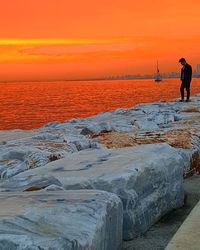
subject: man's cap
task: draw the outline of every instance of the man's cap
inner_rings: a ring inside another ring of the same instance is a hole
[[[181,58],[180,57],[179,62],[186,62],[185,58]]]

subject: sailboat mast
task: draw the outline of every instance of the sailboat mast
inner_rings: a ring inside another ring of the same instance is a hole
[[[156,72],[155,81],[158,82],[162,81],[161,76],[159,70],[158,63],[158,59],[157,61],[157,66],[156,64],[157,67]]]
[[[159,74],[158,61],[157,62],[157,74]]]

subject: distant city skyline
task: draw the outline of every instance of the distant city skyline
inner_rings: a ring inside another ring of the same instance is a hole
[[[90,77],[78,79],[55,79],[47,80],[52,82],[57,81],[82,81],[101,80],[122,80],[141,79],[151,79],[155,78],[156,73],[151,73],[153,74],[129,74],[113,75],[109,75],[101,77]],[[176,72],[161,72],[161,74],[160,74],[163,79],[166,78],[179,78],[180,76],[180,71]],[[200,77],[200,64],[197,64],[197,69],[193,68],[193,77]],[[15,80],[15,82],[41,82],[45,80],[41,80],[37,79],[39,80]],[[12,82],[14,81],[0,80],[0,82]]]

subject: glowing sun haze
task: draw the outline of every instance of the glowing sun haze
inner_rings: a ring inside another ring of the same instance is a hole
[[[52,80],[94,78],[115,75],[154,73],[157,59],[162,72],[178,71],[180,67],[177,62],[180,57],[185,57],[194,66],[200,62],[200,32],[199,28],[200,18],[199,12],[200,6],[200,0],[175,0],[154,0],[122,0],[103,0],[99,1],[89,0],[70,1],[66,0],[1,0],[0,17],[0,81]]]

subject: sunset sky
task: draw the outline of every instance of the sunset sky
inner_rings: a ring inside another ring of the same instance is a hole
[[[154,74],[157,60],[158,60],[161,72],[179,71],[180,67],[177,60],[181,57],[185,57],[194,69],[200,61],[200,31],[199,27],[200,19],[200,0],[194,0],[159,0],[103,0],[99,1],[89,0],[5,0],[1,0],[0,19],[0,81],[19,81],[79,79],[117,75],[134,74]]]

